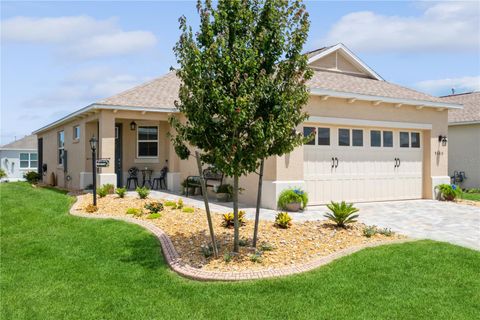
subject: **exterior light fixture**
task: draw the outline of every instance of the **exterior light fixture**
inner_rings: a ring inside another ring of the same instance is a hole
[[[438,138],[439,144],[441,141],[442,145],[442,146],[446,146],[448,141],[447,138],[447,136],[445,136],[439,135]]]
[[[92,137],[89,141],[92,152],[96,150],[97,148],[97,144],[98,140],[94,137],[96,136],[92,136]]]
[[[133,131],[137,130],[136,129],[136,124],[133,120],[130,124],[130,129]]]

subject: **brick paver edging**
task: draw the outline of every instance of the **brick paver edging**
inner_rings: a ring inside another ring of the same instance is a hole
[[[129,217],[113,216],[106,214],[87,214],[76,212],[79,201],[75,201],[70,210],[70,214],[79,217],[101,219],[110,219],[119,220],[139,225],[151,232],[159,239],[164,256],[171,269],[182,276],[195,280],[210,281],[232,281],[249,280],[278,277],[296,274],[312,270],[340,258],[351,254],[366,248],[389,244],[402,243],[412,241],[412,239],[405,239],[385,242],[371,243],[359,246],[351,247],[334,253],[327,256],[320,257],[306,263],[276,269],[235,272],[228,272],[208,271],[194,268],[182,262],[170,238],[158,227],[150,222]]]

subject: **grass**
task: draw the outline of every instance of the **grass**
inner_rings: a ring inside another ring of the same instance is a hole
[[[187,280],[170,271],[160,253],[157,239],[139,226],[111,220],[93,220],[70,216],[67,212],[73,198],[51,190],[31,187],[24,183],[9,183],[0,185],[1,199],[1,280],[1,319],[241,319],[480,319],[480,252],[444,243],[424,241],[378,247],[364,250],[308,273],[279,279],[237,283],[212,283]]]
[[[480,193],[469,193],[463,192],[461,196],[462,199],[474,201],[480,201]]]

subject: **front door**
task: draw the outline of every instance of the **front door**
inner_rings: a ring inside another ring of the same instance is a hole
[[[122,187],[123,185],[123,172],[122,167],[123,163],[122,158],[122,124],[116,124],[115,127],[115,171],[117,178],[117,187]]]

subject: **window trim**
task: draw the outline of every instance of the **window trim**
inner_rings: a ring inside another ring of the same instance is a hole
[[[57,132],[57,165],[63,167],[64,163],[63,154],[64,156],[65,144],[65,131],[63,130]],[[63,136],[63,146],[60,146],[60,137],[61,133]],[[60,156],[60,149],[62,152],[62,156]]]
[[[75,125],[77,126],[73,126],[73,141],[79,141],[80,139],[81,134],[81,130],[80,125]],[[78,129],[78,136],[76,136],[76,129]]]
[[[399,144],[399,148],[403,148],[407,149],[411,147],[410,131],[399,131],[398,138]],[[406,133],[408,138],[408,142],[406,146],[402,146],[402,142],[401,139],[402,133]]]
[[[360,147],[364,147],[365,145],[364,132],[366,131],[362,128],[352,128],[351,131],[351,147],[356,147],[356,148]],[[360,131],[361,133],[362,140],[362,144],[360,145],[355,145],[354,142],[354,133],[353,135],[354,130],[356,131]]]
[[[317,146],[322,147],[330,147],[332,144],[332,128],[330,127],[322,126],[320,127],[315,127],[316,129],[316,137],[315,141]],[[321,144],[319,143],[320,133],[320,129],[327,129],[328,131],[328,144]]]
[[[411,131],[410,134],[410,148],[417,149],[421,149],[422,144],[421,141],[421,133],[417,131]],[[412,136],[414,134],[418,134],[418,146],[414,147],[413,145],[413,141]]]
[[[30,169],[37,169],[38,162],[38,153],[36,152],[20,152],[19,155],[19,169],[23,170]],[[27,160],[21,160],[21,156],[22,154],[26,154],[28,159]],[[27,167],[22,167],[22,161],[24,162],[26,161],[27,163]],[[37,160],[34,160],[32,159],[32,155],[35,154],[37,155]],[[32,162],[35,161],[37,162],[37,165],[33,166],[32,167]]]
[[[137,159],[158,159],[159,157],[159,133],[160,135],[159,125],[152,125],[144,124],[142,125],[137,125],[136,136],[136,155]],[[139,143],[141,142],[156,142],[157,144],[157,155],[155,156],[140,156],[139,153]],[[155,140],[139,140],[139,134],[140,130],[138,130],[142,127],[156,127],[157,129],[157,139]]]

